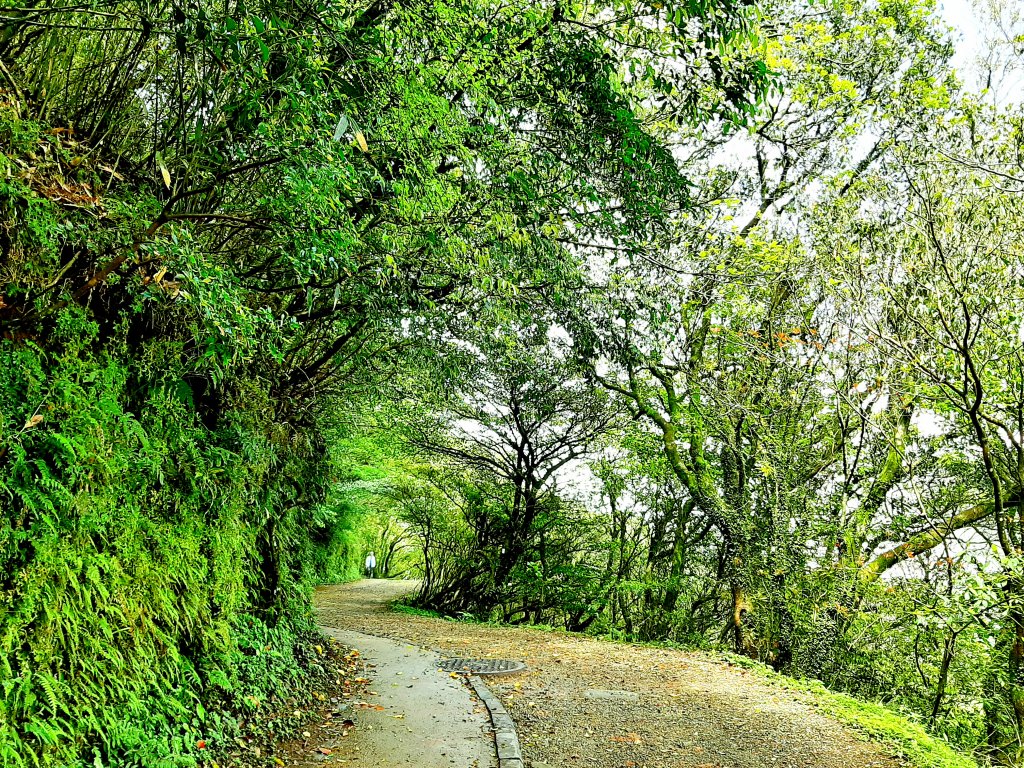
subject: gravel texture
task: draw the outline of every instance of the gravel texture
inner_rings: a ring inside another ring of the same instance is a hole
[[[407,615],[387,610],[387,603],[415,588],[415,582],[367,580],[317,589],[316,603],[322,626],[400,639],[459,657],[520,659],[529,666],[525,674],[489,679],[488,684],[517,724],[525,768],[795,768],[899,768],[904,765],[800,700],[799,694],[775,689],[748,671],[690,652],[604,641],[577,635],[520,628],[486,626]]]

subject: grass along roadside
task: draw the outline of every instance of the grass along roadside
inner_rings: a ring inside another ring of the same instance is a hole
[[[917,768],[978,768],[979,764],[974,759],[957,751],[945,741],[928,733],[923,725],[878,703],[863,701],[842,693],[833,692],[817,679],[798,679],[776,672],[762,663],[731,653],[716,654],[721,661],[748,669],[772,685],[799,694],[801,699],[820,711],[833,717],[858,733],[882,745],[895,756],[907,760]]]

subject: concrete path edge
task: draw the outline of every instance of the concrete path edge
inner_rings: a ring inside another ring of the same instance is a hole
[[[519,741],[514,722],[499,699],[493,694],[485,683],[477,675],[469,675],[467,679],[479,699],[484,703],[487,708],[491,719],[499,768],[523,768],[523,760]]]

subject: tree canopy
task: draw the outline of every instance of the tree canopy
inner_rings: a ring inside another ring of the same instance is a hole
[[[365,551],[377,550],[381,573],[422,576],[418,605],[447,614],[726,649],[913,714],[960,748],[997,763],[1019,760],[1024,721],[1024,358],[1022,114],[992,78],[1019,65],[1017,19],[1004,8],[982,88],[953,69],[954,40],[932,0],[438,1],[264,0],[253,2],[96,0],[78,5],[39,0],[0,10],[0,574],[0,758],[8,765],[191,765],[199,742],[226,749],[284,680],[311,685],[316,673],[300,644],[314,632],[308,598],[313,584],[357,576]]]

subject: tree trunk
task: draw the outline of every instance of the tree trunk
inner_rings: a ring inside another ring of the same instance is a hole
[[[668,584],[661,606],[663,613],[668,614],[675,610],[681,590],[680,584],[685,564],[686,544],[686,524],[695,507],[695,502],[691,499],[684,505],[676,522],[676,531],[673,546],[672,560]]]
[[[954,648],[957,638],[957,633],[951,631],[947,636],[944,643],[943,655],[938,676],[935,696],[929,722],[933,727],[938,717],[948,680],[948,675],[954,652]]]
[[[1020,585],[1014,582],[1009,587],[1013,593],[1014,600],[1009,613],[1009,617],[1014,633],[1014,638],[1010,653],[1010,675],[1011,697],[1018,734],[1024,729],[1024,613],[1019,606]]]
[[[733,636],[734,647],[736,653],[749,656],[756,659],[758,655],[755,647],[751,644],[747,643],[744,634],[744,623],[747,615],[750,611],[751,605],[748,596],[744,587],[738,580],[734,580],[731,585],[732,601],[731,631]]]

